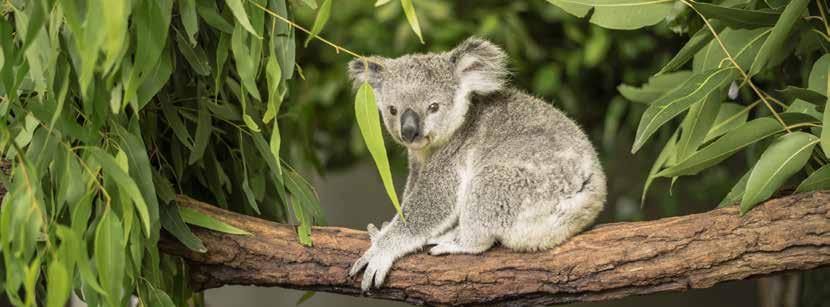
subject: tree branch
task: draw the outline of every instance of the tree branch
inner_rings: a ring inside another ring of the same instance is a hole
[[[710,287],[721,282],[751,278],[784,271],[810,269],[830,264],[830,192],[815,192],[773,199],[740,217],[736,207],[713,210],[705,213],[650,221],[599,225],[552,250],[534,253],[515,253],[499,246],[481,255],[430,256],[422,252],[405,257],[397,262],[382,288],[371,293],[372,297],[432,305],[513,303],[524,304],[545,304],[614,299],[632,295]],[[168,253],[183,256],[190,264],[193,287],[205,289],[234,284],[241,285],[275,286],[359,295],[359,277],[349,278],[346,271],[369,245],[368,235],[362,231],[333,227],[315,227],[312,233],[313,247],[300,246],[292,227],[230,212],[192,200],[180,198],[178,204],[193,208],[254,234],[250,237],[224,234],[196,228],[194,232],[201,238],[209,251],[203,254],[190,251],[168,237],[162,241],[161,248]]]

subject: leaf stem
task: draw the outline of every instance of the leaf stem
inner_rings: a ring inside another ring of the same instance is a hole
[[[696,14],[700,16],[706,26],[713,35],[713,36],[718,43],[722,50],[729,60],[741,74],[746,82],[761,100],[779,122],[785,129],[787,132],[791,132],[778,113],[774,109],[770,103],[757,87],[751,80],[750,76],[740,67],[735,59],[729,52],[722,40],[720,38],[718,34],[705,16],[701,13],[693,6],[688,2],[694,0],[681,0],[681,2],[693,10]]]
[[[830,36],[830,24],[828,24],[828,22],[826,14],[825,14],[823,5],[821,0],[816,0],[817,7],[818,7],[821,18],[825,27],[825,31],[826,31],[828,36]]]
[[[359,54],[346,48],[336,44],[318,35],[314,35],[311,31],[301,26],[285,17],[280,15],[264,6],[254,1],[249,0],[247,1],[270,15],[278,19],[292,27],[302,31],[310,36],[319,40],[335,49],[335,53],[340,53],[341,50],[346,53],[354,57],[358,58],[365,59],[366,57]]]

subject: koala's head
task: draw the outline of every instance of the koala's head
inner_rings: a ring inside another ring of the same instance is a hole
[[[471,96],[475,94],[484,95],[502,90],[508,73],[505,64],[506,55],[500,48],[486,40],[471,37],[449,52],[408,55],[393,59],[378,57],[352,60],[349,64],[349,75],[358,87],[365,81],[369,83],[375,91],[376,101],[387,130],[397,142],[413,150],[421,150],[437,147],[447,142],[464,122],[471,102]]]

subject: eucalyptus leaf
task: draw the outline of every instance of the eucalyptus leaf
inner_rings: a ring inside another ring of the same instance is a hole
[[[424,41],[421,31],[420,25],[413,5],[412,0],[401,0],[401,4],[407,20],[414,33],[415,33],[423,45]]]
[[[813,191],[830,189],[830,165],[824,165],[810,174],[810,175],[799,184],[794,193],[801,193]]]
[[[179,211],[184,222],[190,224],[224,233],[251,236],[254,234],[230,225],[203,213],[187,207],[179,207]]]
[[[593,7],[593,12],[589,21],[604,28],[628,30],[654,25],[665,19],[670,13],[674,4],[674,0],[547,0],[565,11],[577,17],[584,17]]]
[[[745,192],[741,200],[741,214],[746,213],[754,206],[770,197],[787,179],[799,171],[805,165],[811,154],[813,147],[819,142],[818,138],[810,134],[802,132],[793,132],[784,135],[766,149],[754,167],[748,179]]]
[[[775,51],[782,48],[784,43],[789,35],[795,24],[801,17],[807,7],[809,0],[792,0],[786,7],[767,38],[759,51],[754,58],[751,66],[749,70],[749,75],[755,75],[767,66],[768,63]]]
[[[331,13],[332,0],[324,0],[317,12],[317,15],[311,29],[311,33],[306,40],[304,45],[307,47],[311,40],[317,36],[321,32],[328,20]]]
[[[373,89],[366,81],[360,86],[355,99],[355,113],[359,129],[366,145],[374,161],[388,195],[399,215],[403,217],[397,195],[395,191],[387,154],[382,135],[379,114],[376,103]]]

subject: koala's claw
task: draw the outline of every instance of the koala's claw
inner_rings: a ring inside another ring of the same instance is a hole
[[[363,256],[356,261],[350,270],[349,276],[353,276],[358,272],[365,267],[363,278],[361,284],[361,288],[363,292],[369,291],[373,285],[377,288],[381,286],[385,280],[385,278],[392,266],[394,259],[385,255],[376,253],[370,248]]]
[[[367,225],[367,231],[369,235],[371,240],[374,241],[379,231],[377,227],[371,223]]]

